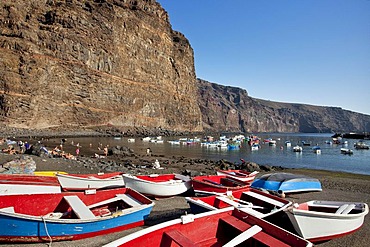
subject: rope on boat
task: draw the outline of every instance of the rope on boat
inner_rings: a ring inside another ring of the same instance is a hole
[[[48,245],[51,247],[52,243],[52,239],[48,231],[45,218],[43,217],[45,216],[40,217],[42,218],[44,225],[45,230],[48,237],[50,241]]]

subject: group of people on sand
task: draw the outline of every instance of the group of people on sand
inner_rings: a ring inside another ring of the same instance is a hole
[[[28,142],[19,141],[15,141],[8,139],[0,139],[0,146],[5,146],[7,147],[0,150],[4,153],[13,154],[22,154],[29,150],[31,146]]]
[[[76,157],[80,156],[81,147],[80,143],[74,144],[73,139],[70,143],[75,149],[75,155],[71,154],[70,152],[66,152],[66,150],[70,150],[70,147],[66,148],[69,143],[67,145],[67,139],[63,138],[60,141],[59,145],[55,146],[54,148],[50,150],[43,146],[40,141],[37,143],[41,144],[40,146],[40,151],[51,157],[57,157],[69,159],[76,159]],[[24,142],[19,140],[19,141],[12,140],[8,138],[0,138],[0,147],[3,147],[0,152],[11,154],[21,154],[26,152],[31,149],[32,145],[26,141]],[[103,154],[95,154],[94,157],[103,158],[107,157],[109,153],[109,145],[102,146],[104,145],[99,142],[98,150],[103,152]],[[92,148],[92,144],[90,142],[90,148]]]

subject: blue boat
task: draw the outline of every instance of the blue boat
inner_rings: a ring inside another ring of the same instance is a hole
[[[303,175],[299,175],[290,173],[272,173],[270,174],[266,174],[260,177],[255,179],[251,186],[253,188],[263,189],[269,191],[289,193],[307,192],[312,191],[322,191],[320,180]]]
[[[149,215],[154,205],[152,201],[138,192],[128,188],[117,188],[119,189],[102,190],[98,191],[90,190],[90,193],[80,192],[66,192],[51,194],[38,194],[16,195],[0,196],[0,221],[2,226],[0,229],[0,242],[34,242],[70,240],[74,240],[86,238],[124,230],[143,225],[145,220]]]

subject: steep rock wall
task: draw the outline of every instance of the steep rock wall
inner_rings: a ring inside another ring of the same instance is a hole
[[[105,125],[159,127],[177,130],[201,130],[201,114],[195,97],[187,97],[196,94],[196,81],[193,56],[193,51],[187,39],[180,33],[172,30],[167,13],[155,0],[108,0],[82,1],[70,0],[20,1],[2,0],[0,6],[0,120],[8,126],[12,127],[33,128]]]
[[[355,132],[370,131],[370,116],[345,110],[338,107],[328,107],[299,104],[282,103],[258,99],[249,97],[246,90],[234,87],[219,85],[198,79],[198,84],[199,104],[203,116],[204,128],[212,131],[251,132],[320,132],[324,133],[333,132]]]

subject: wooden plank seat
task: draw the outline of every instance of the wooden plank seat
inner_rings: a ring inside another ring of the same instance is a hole
[[[242,211],[251,214],[256,217],[259,218],[263,218],[264,216],[264,214],[257,211],[253,209],[253,204],[248,205],[239,203],[228,198],[223,196],[218,196],[217,199],[237,208]]]
[[[68,203],[77,216],[81,219],[95,219],[96,217],[91,211],[79,197],[75,195],[71,196],[64,196],[64,198]]]

